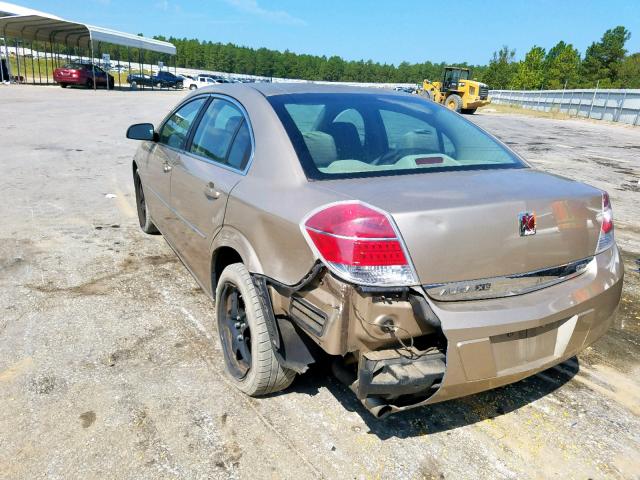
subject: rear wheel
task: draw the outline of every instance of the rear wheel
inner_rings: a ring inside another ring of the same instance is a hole
[[[85,81],[85,86],[89,89],[94,89],[93,82],[91,79],[87,79],[86,83]]]
[[[162,84],[161,82],[157,82],[155,86],[158,88],[162,88]]]
[[[141,179],[137,170],[135,171],[134,177],[134,181],[136,200],[137,211],[139,220],[139,224],[144,233],[151,234],[158,234],[159,232],[151,219],[145,197]]]
[[[59,85],[63,88],[67,88],[68,85],[64,83],[62,83]]]
[[[248,395],[257,396],[276,392],[287,388],[294,380],[295,372],[281,366],[273,350],[261,301],[248,271],[242,263],[235,263],[226,267],[220,277],[216,290],[216,313],[218,332],[228,375],[236,387]]]
[[[471,115],[475,113],[477,109],[478,108],[473,108],[471,109],[461,109],[461,113],[464,114],[469,114]]]
[[[193,84],[189,86],[189,89],[192,90],[196,90],[197,88],[197,86]]]
[[[460,96],[456,94],[452,94],[446,98],[445,103],[446,107],[451,110],[458,112],[460,112],[463,104],[462,100]]]

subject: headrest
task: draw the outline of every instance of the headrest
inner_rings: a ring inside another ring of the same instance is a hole
[[[406,133],[400,138],[398,148],[405,149],[417,149],[424,150],[424,152],[439,152],[439,145],[437,136],[435,131],[422,129],[424,130],[416,130]]]
[[[333,122],[327,126],[326,131],[328,133],[334,138],[336,144],[338,156],[339,159],[360,159],[363,155],[361,143],[357,128],[353,123],[347,122]]]
[[[335,141],[332,136],[326,133],[318,131],[309,131],[302,134],[304,141],[314,162],[317,167],[324,167],[337,160],[337,153]]]

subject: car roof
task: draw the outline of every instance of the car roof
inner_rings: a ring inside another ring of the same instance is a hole
[[[389,90],[381,90],[380,88],[352,86],[347,85],[329,84],[307,83],[302,82],[296,83],[274,83],[260,82],[251,84],[248,88],[254,88],[264,95],[268,96],[292,94],[317,93],[369,93],[392,92]]]
[[[320,93],[372,93],[394,95],[407,95],[401,92],[395,92],[390,89],[384,89],[372,87],[361,87],[345,85],[329,84],[321,84],[301,82],[297,83],[281,83],[258,82],[254,83],[223,83],[205,87],[197,90],[200,93],[209,92],[213,93],[232,94],[240,89],[244,90],[251,89],[257,91],[266,97],[291,94]]]

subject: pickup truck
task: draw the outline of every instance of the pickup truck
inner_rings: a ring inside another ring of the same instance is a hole
[[[192,80],[187,78],[185,86],[189,89],[192,90],[203,87],[213,85],[219,82],[214,78],[209,76],[200,75]]]
[[[142,85],[147,86],[153,86],[157,88],[169,88],[182,89],[184,81],[182,77],[174,75],[172,72],[162,71],[152,76],[144,74],[130,74],[127,78],[128,83],[132,86]]]

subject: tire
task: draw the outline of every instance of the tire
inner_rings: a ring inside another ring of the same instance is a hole
[[[281,366],[273,350],[261,301],[248,271],[242,263],[235,263],[226,267],[220,276],[216,290],[216,318],[220,343],[224,358],[227,375],[237,388],[248,395],[255,396],[265,395],[285,389],[291,384],[295,377],[295,372]]]
[[[463,114],[467,114],[472,115],[476,112],[477,108],[474,108],[470,109],[461,109],[461,113]]]
[[[114,89],[115,87],[115,80],[109,80],[107,84],[107,89],[110,90]]]
[[[197,86],[192,84],[192,85],[189,86],[189,90],[196,90],[198,87]]]
[[[161,82],[157,82],[155,86],[158,88],[162,88],[162,84]]]
[[[64,83],[62,83],[60,84],[61,88],[67,88],[68,85]]]
[[[139,222],[139,224],[143,232],[149,234],[156,235],[160,233],[152,221],[145,198],[141,179],[137,170],[134,174],[134,183],[136,200],[136,204]]]
[[[88,89],[92,89],[94,88],[93,81],[91,79],[87,79],[86,83],[85,81],[85,85]]]
[[[451,94],[446,98],[444,103],[447,108],[454,111],[459,113],[461,112],[462,104],[463,104],[462,99],[459,95],[455,94]]]

